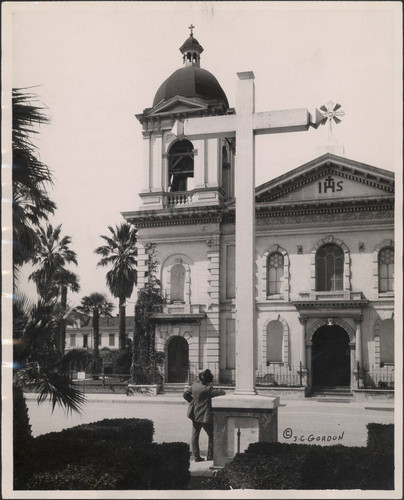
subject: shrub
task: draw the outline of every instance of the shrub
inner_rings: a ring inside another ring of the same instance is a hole
[[[259,442],[251,444],[246,452],[237,456],[219,472],[217,476],[202,483],[202,489],[252,488],[257,489],[394,489],[394,461],[392,453],[387,453],[363,447],[346,447],[341,445],[329,446]]]
[[[247,453],[237,455],[234,459],[221,470],[214,477],[210,478],[202,483],[202,489],[274,489],[278,490],[285,489],[301,489],[302,479],[302,470],[298,462],[291,461],[285,456],[279,456],[272,458]]]
[[[189,481],[189,446],[184,443],[170,443],[156,444],[152,443],[153,429],[153,421],[137,419],[106,419],[101,421],[78,426],[58,432],[46,434],[32,440],[33,445],[27,461],[25,482],[18,488],[39,489],[84,489],[186,489]]]
[[[118,351],[113,361],[113,372],[119,374],[130,374],[130,371],[132,363],[132,347],[126,347],[123,351]]]
[[[64,469],[68,464],[83,465],[113,454],[116,449],[126,449],[149,445],[152,441],[154,429],[152,421],[145,419],[123,419],[107,419],[89,424],[85,424],[66,429],[60,432],[54,432],[42,435],[32,440],[32,444],[26,454],[24,461],[20,467],[22,476],[29,477],[33,474],[54,471]],[[119,458],[115,453],[115,460],[119,463]]]
[[[40,473],[34,475],[28,482],[27,489],[32,490],[66,490],[97,489],[102,490],[115,489],[120,479],[120,477],[100,469],[92,465],[75,465],[69,464],[63,469],[57,471]]]
[[[367,444],[368,448],[392,453],[394,449],[394,424],[389,424],[369,423],[367,426],[368,433]]]
[[[152,449],[156,457],[154,478],[151,489],[170,489],[176,490],[187,489],[190,477],[189,469],[190,465],[190,450],[188,444],[180,442],[153,444]]]

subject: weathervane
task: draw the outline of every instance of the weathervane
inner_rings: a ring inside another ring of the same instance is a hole
[[[346,113],[341,109],[341,105],[338,103],[334,104],[334,102],[330,101],[325,105],[323,105],[319,108],[324,117],[322,124],[324,124],[328,121],[329,126],[328,133],[328,138],[330,142],[332,139],[332,121],[334,120],[335,123],[338,124],[342,121],[339,117],[343,117]]]

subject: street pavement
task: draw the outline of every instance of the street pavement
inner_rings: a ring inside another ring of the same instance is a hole
[[[184,401],[181,394],[150,396],[127,396],[123,394],[86,394],[87,402],[81,414],[71,413],[56,407],[53,413],[50,403],[46,402],[38,405],[35,394],[27,394],[26,397],[33,437],[46,433],[107,418],[146,418],[154,421],[154,442],[185,442],[190,444],[191,436],[191,422],[186,416],[188,403]],[[385,424],[394,422],[394,405],[393,400],[356,402],[320,402],[314,399],[303,400],[281,400],[278,412],[278,438],[279,442],[318,444],[322,445],[339,444],[347,446],[366,446],[367,435],[366,424],[372,422]],[[213,475],[213,461],[191,462],[190,466],[191,480],[189,488],[194,490],[198,489],[203,478]],[[201,430],[200,445],[201,455],[207,457],[207,435]]]
[[[190,443],[191,431],[191,422],[186,416],[187,404],[183,399],[181,394],[150,396],[127,396],[123,394],[86,394],[87,402],[81,414],[69,414],[57,407],[52,415],[51,404],[47,402],[37,405],[35,394],[27,394],[26,398],[29,411],[30,422],[34,436],[53,431],[59,431],[66,428],[107,418],[148,418],[154,422],[154,442],[173,442],[178,441]],[[318,444],[322,445],[339,444],[350,446],[366,446],[367,433],[366,424],[372,422],[387,424],[394,422],[394,404],[392,400],[381,401],[345,402],[320,402],[314,399],[281,400],[278,415],[278,438],[279,442]],[[204,455],[207,450],[207,436],[201,431],[201,450]]]

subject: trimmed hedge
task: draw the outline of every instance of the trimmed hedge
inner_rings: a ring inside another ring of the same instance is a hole
[[[151,444],[146,447],[128,448],[114,448],[110,453],[91,458],[91,464],[69,464],[60,470],[37,473],[32,476],[27,483],[27,488],[31,490],[40,489],[44,490],[65,489],[71,490],[88,489],[104,489],[127,490],[133,489],[144,490],[154,490],[187,489],[189,478],[189,459],[190,453],[189,446],[184,443],[164,443],[162,444]]]
[[[66,490],[89,489],[98,489],[102,490],[115,489],[120,478],[109,472],[102,471],[93,465],[87,465],[83,466],[70,464],[63,469],[57,471],[40,473],[36,474],[28,481],[27,490]]]
[[[393,452],[394,448],[394,424],[388,424],[370,423],[366,426],[368,431],[367,444],[368,448],[375,450],[379,450],[387,452]]]
[[[190,450],[188,444],[181,442],[174,442],[172,443],[152,444],[152,449],[156,455],[155,470],[151,489],[163,489],[176,490],[187,489],[190,478]]]
[[[236,455],[234,459],[222,469],[217,472],[216,476],[209,478],[201,483],[201,489],[223,490],[232,489],[274,489],[278,490],[287,489],[301,489],[302,477],[302,470],[299,463],[284,456],[273,459],[263,456],[245,453]]]
[[[371,489],[379,490],[384,489],[389,490],[394,488],[394,458],[392,453],[388,453],[363,447],[346,447],[341,445],[329,446],[321,446],[317,445],[259,442],[251,444],[245,453],[238,455],[215,476],[202,483],[202,489],[239,489],[243,488],[264,489]]]
[[[57,432],[53,432],[39,436],[32,441],[31,446],[24,464],[24,475],[28,477],[34,474],[62,469],[69,464],[85,465],[89,462],[105,455],[110,455],[116,449],[149,445],[152,441],[154,431],[153,422],[146,419],[106,419],[96,422],[77,426]]]
[[[40,436],[32,440],[32,447],[23,471],[25,479],[24,485],[19,485],[18,489],[45,490],[64,489],[74,490],[81,489],[186,489],[189,481],[189,463],[190,451],[187,443],[168,443],[158,444],[152,443],[153,424],[150,420],[132,419],[107,419],[102,421],[86,424]]]

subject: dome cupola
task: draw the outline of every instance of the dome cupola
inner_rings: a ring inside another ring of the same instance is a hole
[[[184,66],[195,66],[200,67],[200,55],[204,49],[199,43],[193,36],[193,30],[194,26],[191,24],[189,28],[191,32],[189,37],[179,49],[183,56],[183,60]]]
[[[166,80],[162,84],[156,92],[153,103],[153,107],[176,96],[202,99],[210,103],[221,104],[227,108],[229,107],[227,98],[223,90],[214,75],[204,69],[200,68],[200,55],[204,49],[199,43],[193,35],[193,30],[194,26],[190,24],[191,33],[189,37],[179,49],[182,54],[183,60],[183,67],[177,70]]]

